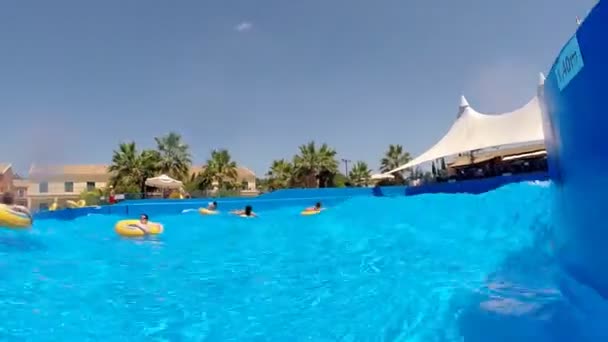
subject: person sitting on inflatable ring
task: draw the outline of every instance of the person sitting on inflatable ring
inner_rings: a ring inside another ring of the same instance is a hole
[[[3,204],[12,210],[18,212],[28,215],[31,221],[33,222],[33,218],[29,209],[23,206],[15,204],[13,195],[9,192],[5,192],[2,196],[2,204]]]
[[[140,220],[138,223],[129,225],[131,227],[137,228],[141,230],[146,234],[147,234],[150,232],[148,228],[149,219],[147,214],[143,214],[140,216]]]
[[[252,207],[251,205],[247,205],[244,210],[235,210],[231,212],[232,214],[241,216],[252,217],[256,217],[256,214],[252,211]]]
[[[209,202],[207,208],[207,210],[213,211],[217,210],[217,202],[215,201],[211,202]]]
[[[307,211],[321,211],[325,209],[323,208],[321,202],[317,202],[314,207],[309,207],[304,210]]]

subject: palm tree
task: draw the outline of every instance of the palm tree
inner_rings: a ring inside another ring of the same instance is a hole
[[[349,174],[349,177],[352,183],[357,186],[364,186],[368,185],[371,175],[371,171],[366,163],[361,161],[357,161],[354,165],[352,169]]]
[[[303,179],[304,183],[308,187],[315,185],[322,187],[331,186],[332,176],[338,172],[338,162],[335,157],[337,153],[325,143],[317,150],[314,141],[299,147],[300,153],[294,157],[294,169],[296,176]]]
[[[225,189],[227,184],[228,186],[236,182],[238,176],[237,171],[237,165],[235,161],[232,161],[228,150],[224,149],[220,150],[215,150],[211,152],[211,157],[207,162],[206,168],[203,173],[214,182],[217,183],[219,189]]]
[[[189,179],[186,183],[185,187],[187,191],[191,192],[200,191],[205,191],[211,189],[213,184],[213,180],[210,173],[206,167],[201,172],[192,174]]]
[[[269,179],[269,185],[275,189],[288,187],[292,184],[293,180],[294,171],[293,164],[288,161],[284,159],[274,160],[267,175],[268,175]]]
[[[148,150],[138,151],[134,142],[128,143],[120,143],[118,150],[113,150],[112,164],[108,167],[108,171],[112,174],[111,183],[115,186],[121,186],[126,187],[133,186],[137,186],[144,195],[146,189],[145,182],[147,178],[154,177],[158,171],[158,167],[160,156],[158,151]]]
[[[396,145],[390,144],[388,150],[385,155],[381,160],[381,165],[380,170],[384,173],[388,172],[410,161],[411,157],[409,153],[403,149],[402,145]],[[403,184],[404,177],[402,172],[396,172],[395,175],[395,181]]]
[[[158,167],[159,171],[160,172],[179,180],[187,180],[191,164],[191,155],[189,151],[189,146],[182,141],[182,138],[178,133],[171,132],[164,137],[155,137],[155,139],[160,156]]]

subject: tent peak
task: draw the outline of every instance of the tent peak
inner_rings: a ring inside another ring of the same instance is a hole
[[[463,94],[462,96],[461,94],[459,107],[462,108],[469,107],[469,104],[467,100]]]
[[[460,98],[459,110],[457,116],[457,118],[459,118],[469,106],[469,104],[464,95],[463,94]]]
[[[545,75],[541,72],[540,74],[539,72],[539,77],[538,86],[543,86],[545,82]]]

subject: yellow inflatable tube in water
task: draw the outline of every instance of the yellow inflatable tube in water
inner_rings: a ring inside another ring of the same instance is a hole
[[[3,227],[15,229],[23,229],[30,228],[32,223],[32,219],[28,214],[16,211],[5,205],[0,205],[0,227]]]
[[[200,208],[199,211],[200,214],[205,215],[215,215],[219,213],[217,210],[210,210],[206,208]]]
[[[67,208],[81,208],[86,206],[86,201],[84,200],[80,200],[76,202],[71,200],[66,201]]]
[[[320,213],[322,211],[318,210],[303,210],[301,213],[301,215],[306,216],[315,215]]]
[[[116,233],[122,236],[129,237],[139,237],[147,235],[154,235],[161,234],[164,229],[162,224],[153,222],[149,222],[147,225],[148,227],[149,233],[145,233],[142,229],[133,226],[140,223],[140,221],[136,219],[130,220],[122,220],[116,223],[115,228]]]

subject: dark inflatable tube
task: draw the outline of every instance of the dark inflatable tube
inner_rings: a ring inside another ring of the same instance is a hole
[[[608,298],[608,191],[608,10],[606,1],[600,1],[590,12],[575,34],[565,45],[552,68],[545,82],[543,111],[550,176],[556,185],[556,218],[553,240],[554,252],[567,274],[581,283],[592,288],[603,298]]]

